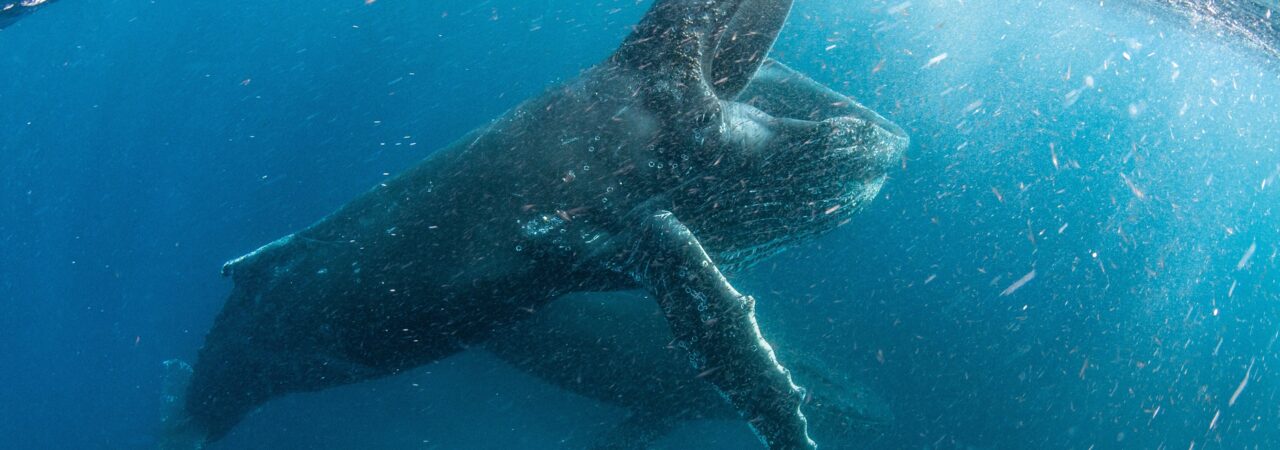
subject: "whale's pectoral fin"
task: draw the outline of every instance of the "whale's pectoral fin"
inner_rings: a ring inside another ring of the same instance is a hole
[[[792,381],[789,373],[778,361],[771,347],[763,338],[754,316],[754,299],[738,292],[724,277],[693,234],[670,212],[662,211],[646,217],[631,247],[635,254],[628,255],[630,274],[656,298],[679,344],[687,348],[700,377],[712,382],[744,416],[771,449],[802,449],[815,447],[808,436],[806,421],[799,409],[804,393]]]
[[[657,415],[647,412],[634,412],[612,429],[599,441],[593,445],[592,450],[636,450],[650,448],[650,444],[667,433],[675,427],[676,419]]]
[[[162,450],[196,450],[204,447],[207,436],[192,419],[186,409],[187,392],[193,372],[192,366],[180,360],[172,359],[163,362],[164,372],[161,403],[161,432],[157,447]]]
[[[662,81],[687,88],[706,86],[720,99],[733,99],[747,84],[764,61],[789,14],[793,0],[658,0],[613,57],[615,62],[676,78]],[[654,70],[653,61],[666,61],[689,70]]]

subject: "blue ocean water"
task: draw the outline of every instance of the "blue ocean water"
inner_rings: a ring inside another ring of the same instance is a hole
[[[1065,0],[799,1],[772,55],[902,124],[914,143],[875,203],[840,230],[767,261],[733,282],[758,298],[761,327],[874,388],[892,407],[897,421],[881,436],[867,438],[868,448],[1273,448],[1280,444],[1280,407],[1276,341],[1280,336],[1280,67],[1275,56],[1214,24],[1128,3]],[[51,4],[0,32],[0,366],[0,446],[7,448],[154,448],[159,418],[161,360],[193,358],[231,286],[217,272],[222,263],[319,219],[364,190],[557,82],[564,82],[609,54],[651,3],[631,0],[433,1],[429,5],[389,1],[66,2]],[[402,376],[273,401],[242,423],[218,448],[582,448],[622,418],[622,410],[565,393],[480,355],[465,354]],[[754,439],[740,423],[695,423],[658,442],[664,448],[750,448]]]

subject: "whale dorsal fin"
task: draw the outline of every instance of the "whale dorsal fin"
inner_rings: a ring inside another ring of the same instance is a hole
[[[616,63],[642,70],[678,69],[655,74],[660,77],[694,75],[720,99],[733,100],[746,86],[765,60],[789,13],[793,0],[658,0],[612,58]]]

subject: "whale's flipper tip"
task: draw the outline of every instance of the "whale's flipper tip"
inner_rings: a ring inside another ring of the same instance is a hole
[[[188,363],[178,359],[171,359],[163,362],[164,372],[162,383],[161,414],[161,436],[158,447],[162,450],[192,450],[205,448],[206,436],[197,424],[193,422],[186,408],[186,394],[194,370]]]

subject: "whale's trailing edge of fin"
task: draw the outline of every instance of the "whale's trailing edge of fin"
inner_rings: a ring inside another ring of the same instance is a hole
[[[164,369],[161,404],[161,435],[158,448],[162,450],[196,450],[204,448],[206,436],[192,420],[186,409],[186,396],[193,372],[192,366],[178,359],[171,359],[163,362]]]
[[[592,446],[590,450],[640,450],[650,448],[652,443],[675,428],[676,422],[671,418],[633,411],[629,417],[609,431],[603,439]]]
[[[678,77],[675,81],[687,89],[705,88],[722,100],[734,100],[764,62],[790,12],[794,0],[744,0],[722,1],[688,0],[657,0],[631,34],[611,58],[614,62],[644,70],[649,75],[666,79]],[[655,61],[674,65],[661,70],[654,69]],[[672,71],[673,66],[684,69]]]

